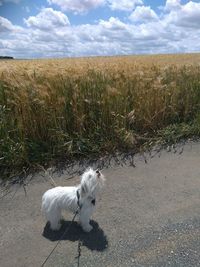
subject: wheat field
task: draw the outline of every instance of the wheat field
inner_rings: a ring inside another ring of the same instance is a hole
[[[200,135],[200,54],[174,55],[106,57],[63,59],[15,60],[0,61],[0,170],[2,177],[9,177],[14,174],[37,163],[42,164],[51,163],[62,158],[69,160],[99,156],[118,151],[138,151],[154,144],[166,144],[178,141],[182,138]]]

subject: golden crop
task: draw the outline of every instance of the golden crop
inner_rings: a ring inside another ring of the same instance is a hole
[[[13,168],[29,165],[36,162],[43,163],[61,157],[72,159],[79,156],[87,157],[92,154],[110,153],[118,150],[137,149],[147,141],[158,140],[162,137],[169,141],[176,135],[177,139],[194,134],[199,134],[200,114],[200,54],[185,54],[183,55],[131,56],[121,57],[105,57],[62,59],[20,60],[0,61],[0,167],[8,172]],[[174,125],[184,125],[184,129],[177,133]],[[195,128],[188,127],[195,124],[199,126]]]

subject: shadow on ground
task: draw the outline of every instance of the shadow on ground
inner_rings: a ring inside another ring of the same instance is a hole
[[[76,241],[80,240],[82,243],[82,245],[93,251],[93,250],[100,251],[107,249],[108,245],[108,243],[106,235],[105,235],[103,230],[99,227],[98,223],[92,220],[90,221],[91,225],[93,226],[93,230],[89,233],[85,233],[78,224],[79,223],[75,222],[71,223],[71,221],[62,221],[62,225],[59,231],[52,231],[48,222],[45,227],[43,232],[43,236],[51,241],[67,240],[75,242]],[[69,231],[65,232],[68,227],[70,227]]]

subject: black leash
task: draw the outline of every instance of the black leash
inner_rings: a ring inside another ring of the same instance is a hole
[[[81,210],[82,206],[80,203],[80,193],[78,189],[77,189],[76,193],[77,197],[77,204],[80,210]]]
[[[79,237],[78,247],[77,251],[78,249],[78,254],[76,258],[77,260],[77,267],[80,267],[80,263],[81,251],[82,241],[80,239]]]
[[[57,247],[61,241],[62,239],[66,234],[69,230],[71,226],[75,219],[75,218],[77,215],[79,211],[79,209],[78,209],[75,214],[70,224],[63,234],[58,241],[55,246],[46,258],[44,262],[42,263],[41,267],[43,267],[50,257]]]

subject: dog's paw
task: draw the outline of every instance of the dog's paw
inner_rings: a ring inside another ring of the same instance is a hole
[[[90,232],[93,228],[90,224],[89,225],[82,227],[85,232]]]
[[[59,224],[49,227],[54,231],[56,231],[60,230],[61,226],[61,223],[57,223]]]

